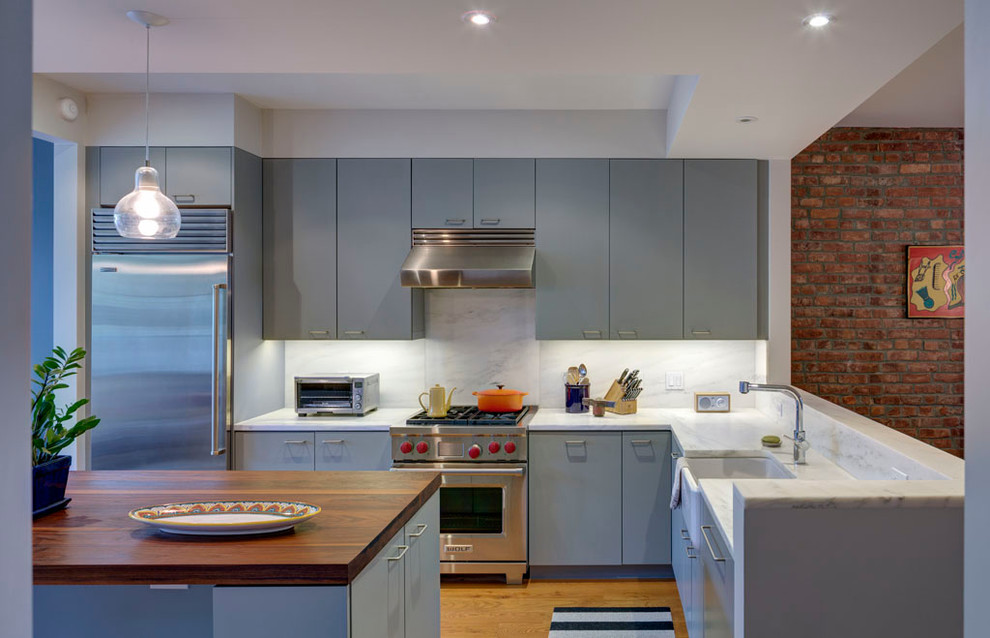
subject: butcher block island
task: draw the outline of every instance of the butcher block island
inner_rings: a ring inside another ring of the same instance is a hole
[[[96,471],[71,473],[67,495],[73,499],[68,509],[34,521],[35,636],[146,636],[240,638],[303,635],[333,638],[437,638],[439,634],[439,473],[347,472],[311,472]],[[195,536],[166,533],[127,516],[132,509],[161,504],[201,501],[294,501],[320,506],[321,511],[288,531],[254,536]]]

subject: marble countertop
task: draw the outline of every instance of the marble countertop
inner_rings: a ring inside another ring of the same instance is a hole
[[[363,416],[299,416],[292,408],[284,408],[250,419],[237,423],[233,427],[233,431],[388,431],[392,425],[404,424],[407,418],[421,410],[411,407],[409,408],[381,408]]]

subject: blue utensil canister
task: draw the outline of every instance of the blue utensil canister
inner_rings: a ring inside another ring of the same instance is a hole
[[[583,403],[584,399],[589,397],[590,391],[590,384],[565,384],[565,408],[567,413],[581,413],[589,411],[589,407]]]

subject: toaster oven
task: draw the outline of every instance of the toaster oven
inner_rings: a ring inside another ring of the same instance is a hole
[[[378,408],[379,404],[379,373],[369,374],[348,374],[317,376],[295,376],[295,410],[300,416],[321,415],[364,415]]]

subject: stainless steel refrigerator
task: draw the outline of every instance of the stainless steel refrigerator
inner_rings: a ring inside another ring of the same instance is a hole
[[[112,209],[93,210],[93,238],[90,360],[92,413],[102,418],[99,426],[91,431],[91,469],[227,469],[225,450],[230,413],[229,321],[231,245],[228,231],[229,210],[184,210],[180,234],[172,240],[130,240],[119,237],[113,228]]]

